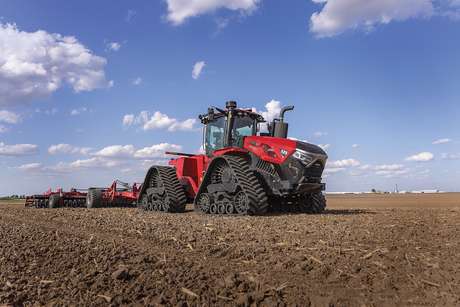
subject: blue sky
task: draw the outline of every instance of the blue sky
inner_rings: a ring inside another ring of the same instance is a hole
[[[366,191],[372,188],[391,190],[397,183],[401,189],[436,189],[457,191],[460,180],[460,85],[460,0],[293,0],[288,2],[271,0],[192,0],[82,1],[74,2],[52,1],[0,0],[0,194],[44,192],[49,187],[71,187],[106,186],[115,178],[127,181],[141,181],[149,165],[165,162],[164,149],[198,152],[201,141],[200,125],[194,119],[210,105],[222,105],[226,100],[235,99],[241,106],[253,107],[271,117],[282,105],[295,104],[296,110],[287,116],[291,124],[290,136],[324,146],[330,157],[325,180],[330,191]]]

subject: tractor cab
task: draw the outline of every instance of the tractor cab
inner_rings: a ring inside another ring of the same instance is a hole
[[[232,147],[243,147],[243,141],[244,137],[257,135],[259,123],[265,122],[264,118],[250,109],[238,109],[235,101],[230,101],[226,103],[226,109],[224,110],[217,108],[209,108],[207,114],[201,115],[199,117],[204,126],[204,148],[206,155],[211,156],[214,151],[225,148]]]

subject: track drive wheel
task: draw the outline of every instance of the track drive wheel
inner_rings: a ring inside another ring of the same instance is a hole
[[[102,204],[102,191],[98,189],[90,189],[87,194],[86,203],[86,207],[90,209],[100,207]]]

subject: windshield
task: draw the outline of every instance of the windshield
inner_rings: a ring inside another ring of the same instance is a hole
[[[211,155],[212,152],[219,149],[222,149],[224,145],[224,135],[226,119],[225,117],[220,117],[215,120],[209,123],[206,128],[205,135],[205,151],[207,155]]]

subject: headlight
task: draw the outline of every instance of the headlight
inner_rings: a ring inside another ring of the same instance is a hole
[[[295,154],[294,152],[293,157],[299,160],[306,165],[307,165],[311,164],[314,160],[315,158],[316,157],[311,154],[305,151],[300,149],[296,149]]]

